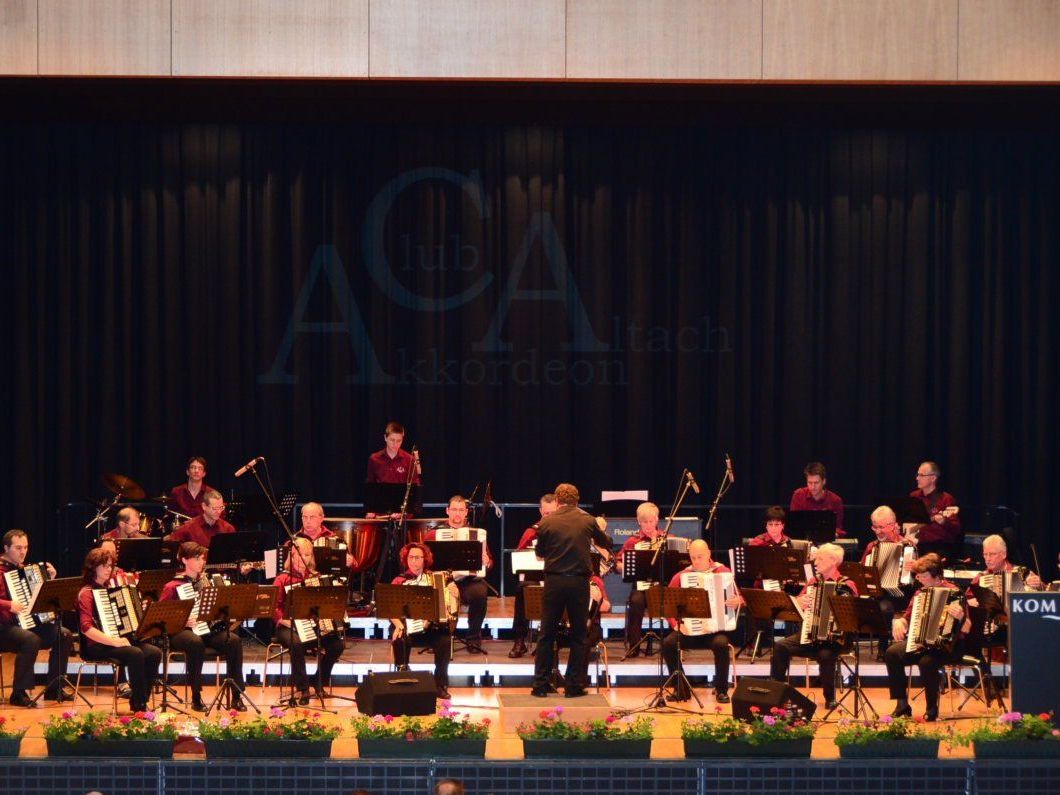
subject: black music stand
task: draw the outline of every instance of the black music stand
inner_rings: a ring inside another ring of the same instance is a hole
[[[836,675],[841,678],[843,665],[852,676],[852,683],[834,707],[828,710],[823,719],[826,720],[836,709],[841,709],[857,720],[859,716],[859,707],[877,719],[878,714],[865,694],[861,686],[860,675],[860,648],[856,637],[864,632],[871,637],[887,637],[890,633],[889,621],[883,614],[877,599],[852,596],[841,596],[831,595],[829,599],[833,619],[838,630],[846,635],[854,637],[853,649],[854,663],[852,668],[839,656],[840,665],[836,666]],[[853,692],[854,698],[853,709],[846,707],[844,703]]]
[[[837,516],[830,510],[796,510],[787,512],[785,523],[785,531],[789,537],[809,540],[812,544],[817,545],[834,541],[836,537]]]
[[[292,588],[288,593],[287,615],[292,622],[292,633],[295,633],[292,621],[308,619],[312,621],[316,638],[315,644],[319,655],[323,655],[320,620],[330,619],[335,622],[345,643],[346,604],[347,590],[345,586],[316,586]],[[338,699],[353,702],[355,699],[330,693],[325,694],[319,660],[316,671],[317,684],[316,689],[321,710],[332,712],[325,707],[324,698]]]
[[[670,581],[674,575],[690,565],[689,553],[668,549],[664,551],[649,549],[645,550],[629,549],[623,553],[623,581],[635,583],[641,581],[647,581],[662,585]],[[640,641],[626,652],[622,659],[623,662],[643,643],[647,644],[645,652],[646,656],[653,656],[651,644],[653,639],[661,643],[661,637],[655,630],[653,619],[659,616],[649,613],[649,631],[643,634]],[[660,657],[660,678],[662,674],[662,661]]]
[[[748,588],[754,582],[762,580],[774,580],[782,585],[791,582],[801,582],[804,578],[805,550],[788,547],[776,547],[743,545],[732,550],[732,558],[735,581]],[[753,640],[748,639],[745,626],[745,642],[735,654],[737,658],[751,645],[751,663],[758,655],[763,631],[758,629]],[[772,647],[774,631],[770,622],[768,638]]]
[[[57,630],[55,643],[63,644],[62,613],[76,610],[77,597],[84,583],[81,577],[44,580],[27,610],[31,613],[55,613],[54,620]],[[30,703],[35,704],[47,692],[51,689],[61,693],[65,687],[69,687],[76,697],[81,698],[90,708],[94,706],[67,677],[67,671],[63,670],[59,674],[46,684],[44,689]]]
[[[140,572],[136,586],[137,591],[146,599],[158,601],[162,590],[167,583],[174,579],[180,569],[166,568],[163,569],[153,569]]]
[[[313,546],[313,553],[315,568],[317,572],[335,577],[341,577],[345,579],[349,571],[346,565],[347,549],[334,549],[329,547]]]
[[[260,587],[252,584],[228,585],[227,586],[206,588],[201,592],[198,619],[212,626],[223,621],[226,643],[230,636],[232,620],[242,622],[259,615]],[[243,699],[260,715],[258,707],[235,682],[226,666],[226,675],[217,694],[206,710],[206,716],[225,699],[227,708],[231,708],[237,699]]]
[[[258,562],[263,560],[265,548],[267,544],[265,531],[239,531],[234,533],[221,533],[213,537],[210,543],[207,561],[207,569],[228,568],[238,568],[238,564],[246,562]]]
[[[648,589],[647,600],[649,615],[657,614],[664,619],[676,619],[679,627],[673,631],[678,632],[678,665],[652,696],[651,703],[653,708],[663,708],[667,706],[665,695],[668,688],[672,687],[679,691],[682,687],[686,688],[701,710],[703,705],[684,672],[681,656],[682,646],[681,621],[686,618],[708,618],[712,616],[707,592],[699,588],[687,588],[654,586]],[[689,712],[693,711],[671,706],[674,709]]]
[[[537,642],[540,643],[540,628],[543,621],[543,601],[544,585],[529,585],[524,587],[524,610],[528,621],[537,621],[539,626],[539,637]],[[559,662],[558,658],[559,640],[557,631],[557,635],[553,650],[553,666],[549,676],[549,688],[556,693],[565,682],[559,671]],[[533,651],[536,655],[536,642]]]
[[[981,667],[984,682],[990,683],[988,688],[984,687],[987,691],[987,708],[997,699],[1000,709],[1005,710],[1004,690],[993,674],[992,659],[992,650],[1003,645],[998,643],[991,643],[990,637],[995,633],[986,634],[986,626],[991,623],[1006,627],[1006,643],[1008,616],[1006,606],[995,592],[980,585],[972,585],[968,588],[978,603],[978,607],[969,607],[969,616],[972,620],[973,626],[970,638],[979,642],[981,660],[985,663]]]
[[[114,539],[117,552],[117,565],[124,570],[137,572],[157,568],[161,565],[162,553],[162,538],[157,538],[128,539]]]
[[[161,702],[158,712],[174,711],[187,714],[184,710],[171,706],[168,700],[170,689],[167,683],[168,677],[168,660],[170,648],[170,637],[184,630],[194,605],[194,600],[168,600],[150,602],[141,620],[136,635],[137,639],[142,641],[156,638],[160,639],[163,665],[162,674]]]
[[[483,567],[482,558],[482,542],[477,540],[459,541],[447,541],[433,540],[425,543],[430,549],[434,560],[432,571],[462,572],[469,571],[471,576],[477,576],[477,572]],[[468,649],[467,640],[456,637],[454,628],[454,642]]]
[[[770,591],[752,588],[741,588],[740,593],[746,604],[746,614],[760,622],[767,622],[769,627],[773,627],[775,621],[801,622],[802,618],[795,606],[790,595],[782,591]],[[759,637],[756,637],[752,651],[752,663],[757,654]]]
[[[890,596],[880,584],[879,573],[876,567],[853,562],[844,562],[839,565],[840,573],[854,582],[858,594],[876,599]]]
[[[394,620],[414,619],[438,624],[437,597],[433,586],[427,586],[378,583],[375,588],[376,617]],[[396,666],[396,661],[392,662]]]

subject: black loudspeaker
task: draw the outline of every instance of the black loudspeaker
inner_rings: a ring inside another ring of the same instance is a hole
[[[784,708],[799,715],[806,720],[811,720],[817,707],[813,701],[789,684],[768,679],[759,679],[740,677],[732,699],[732,711],[735,718],[749,720],[753,717],[751,707],[759,707],[759,715],[767,715],[772,707]]]
[[[356,690],[355,699],[359,712],[365,715],[430,715],[435,712],[436,690],[433,674],[429,672],[404,672],[370,674]]]

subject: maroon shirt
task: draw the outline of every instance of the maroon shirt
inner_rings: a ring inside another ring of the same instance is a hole
[[[681,576],[683,573],[697,571],[692,566],[688,566],[680,572],[676,573],[671,579],[668,585],[671,588],[677,588],[681,587]],[[712,561],[711,568],[707,571],[702,573],[716,574],[721,573],[731,573],[731,570],[726,566],[716,561]],[[678,628],[678,620],[673,618],[668,618],[671,628],[675,630]]]
[[[941,525],[933,520],[934,516],[940,513],[943,509],[957,505],[955,498],[947,492],[936,490],[926,497],[920,489],[916,489],[909,495],[922,501],[932,521],[925,525],[921,525],[918,536],[919,542],[943,543],[954,544],[960,539],[961,531],[961,525],[959,514],[949,517]]]
[[[192,518],[202,515],[202,507],[201,502],[203,495],[209,491],[217,491],[212,487],[208,486],[204,480],[201,488],[195,496],[191,494],[186,482],[172,488],[169,493],[170,507],[175,510]]]
[[[94,627],[100,629],[97,619],[93,591],[94,586],[88,585],[84,585],[79,592],[76,603],[79,621],[79,628],[81,633],[85,634],[87,630]],[[101,588],[105,586],[97,586]]]
[[[100,536],[100,540],[118,540],[126,538],[133,539],[145,539],[151,536],[137,532],[136,534],[129,536],[121,536],[118,529],[114,528]]]
[[[177,528],[169,539],[177,542],[194,541],[208,548],[213,537],[219,534],[236,532],[235,527],[220,517],[212,526],[207,525],[203,516],[198,516]]]
[[[783,534],[781,542],[775,542],[767,531],[766,532],[752,538],[747,545],[758,547],[763,546],[784,547],[788,547],[792,546],[790,538]]]
[[[174,600],[178,600],[181,598],[177,591],[178,587],[184,584],[193,582],[193,579],[181,574],[165,584],[159,596],[159,601]]]
[[[279,573],[273,582],[273,586],[276,587],[278,592],[276,605],[274,611],[274,621],[278,623],[282,620],[287,618],[286,607],[287,586],[303,582],[305,578],[303,575],[293,575],[289,572],[284,572]]]
[[[517,545],[517,550],[521,550],[530,548],[537,538],[537,533],[538,525],[535,524],[525,530]]]
[[[844,516],[843,502],[840,496],[829,490],[825,489],[820,500],[815,499],[808,487],[802,487],[793,491],[790,503],[789,510],[808,511],[832,511],[836,516],[836,537],[842,537],[846,535],[843,528]]]
[[[322,524],[318,535],[314,536],[310,536],[306,531],[304,527],[299,529],[299,530],[295,535],[298,537],[305,538],[311,541],[311,542],[321,538],[338,538],[337,534]],[[290,540],[288,540],[287,545],[290,545]]]
[[[402,484],[406,483],[410,469],[414,466],[412,454],[400,448],[395,458],[391,459],[385,448],[370,455],[368,461],[366,483],[383,483]],[[421,477],[414,473],[412,482],[421,485]]]
[[[861,559],[861,564],[865,565],[870,555],[879,543],[879,539],[875,539],[867,545],[865,550]],[[890,543],[897,543],[907,545],[905,541],[900,539],[899,541],[889,542]]]
[[[857,585],[853,580],[842,575],[824,581],[832,581],[836,582],[837,586],[844,587],[854,596],[858,595]],[[803,587],[799,594],[800,597],[805,594],[808,587],[816,584],[818,580],[816,574]],[[837,590],[837,595],[840,595]]]

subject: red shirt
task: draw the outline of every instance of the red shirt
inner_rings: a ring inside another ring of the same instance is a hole
[[[942,543],[955,544],[961,537],[961,525],[959,514],[948,517],[940,524],[934,521],[934,517],[946,508],[957,505],[955,498],[947,492],[936,490],[926,497],[920,489],[916,489],[909,495],[922,501],[932,521],[925,525],[921,525],[918,535],[919,542]]]
[[[752,538],[748,543],[749,546],[756,546],[791,547],[791,539],[782,533],[782,540],[779,542],[774,541],[767,531],[766,532]]]
[[[192,518],[202,515],[202,506],[201,501],[204,494],[209,491],[217,491],[203,482],[199,491],[194,497],[191,493],[186,482],[173,487],[169,493],[170,507],[180,513]]]
[[[213,537],[222,533],[232,533],[237,531],[232,525],[220,517],[212,526],[207,525],[203,516],[198,516],[177,528],[169,539],[177,542],[194,541],[208,548]]]
[[[117,527],[101,535],[99,540],[119,540],[127,538],[130,539],[145,539],[151,536],[137,532],[136,534],[129,536],[120,536]]]
[[[298,532],[294,535],[313,541],[322,538],[333,538],[338,537],[338,535],[322,524],[319,532],[315,537],[308,534],[304,527],[300,528]],[[290,539],[286,544],[290,545]]]
[[[808,511],[832,511],[836,516],[836,537],[842,537],[846,535],[843,527],[844,511],[843,502],[840,496],[829,490],[825,489],[820,500],[815,499],[808,487],[802,487],[793,491],[790,503],[789,510]]]
[[[682,586],[680,582],[682,573],[697,571],[692,566],[688,566],[680,572],[676,573],[671,579],[668,585],[671,588],[678,588]],[[700,572],[713,574],[718,573],[731,573],[731,570],[726,566],[713,560],[710,568],[707,572]],[[678,627],[678,621],[672,618],[668,618],[671,628],[676,630]]]
[[[288,585],[300,583],[304,581],[305,577],[301,575],[293,575],[289,572],[285,572],[280,573],[273,581],[273,586],[276,587],[278,592],[276,605],[274,611],[274,621],[278,622],[287,618],[286,611],[286,598]]]
[[[880,543],[878,539],[875,539],[867,545],[860,562],[864,565],[875,548]],[[902,538],[897,541],[889,541],[889,543],[897,543],[905,545],[908,545]]]
[[[530,548],[536,540],[538,526],[535,524],[525,530],[517,545],[517,550],[521,550]]]
[[[409,470],[414,466],[412,454],[400,448],[395,458],[390,458],[385,448],[370,455],[368,461],[366,483],[382,483],[403,484],[407,482]],[[421,486],[421,477],[415,473],[411,482]]]
[[[834,578],[830,578],[826,581],[833,581],[849,590],[855,596],[859,595],[856,584],[853,580],[842,575],[839,575]],[[817,583],[817,577],[813,576],[803,587],[799,594],[800,597],[805,594],[808,587]]]
[[[81,633],[85,634],[87,630],[94,627],[98,629],[93,591],[94,586],[84,585],[79,592],[76,603],[79,621],[79,628]],[[104,586],[97,586],[101,588]]]
[[[178,600],[180,598],[177,592],[178,587],[186,583],[192,582],[191,579],[182,574],[174,579],[166,583],[161,592],[159,598],[160,601],[171,600]]]

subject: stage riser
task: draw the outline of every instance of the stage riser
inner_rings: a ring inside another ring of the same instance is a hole
[[[621,762],[550,760],[530,762],[360,761],[239,760],[195,761],[109,761],[20,759],[0,761],[0,791],[33,795],[97,791],[141,795],[244,795],[251,780],[256,795],[289,795],[293,792],[348,792],[360,788],[389,795],[423,795],[441,778],[459,778],[470,792],[538,795],[572,791],[584,795],[745,795],[752,792],[808,792],[827,794],[929,792],[935,795],[997,795],[1019,791],[1047,793],[1060,791],[1060,762],[1022,761],[991,762],[886,760],[866,762],[822,761],[671,761]]]

